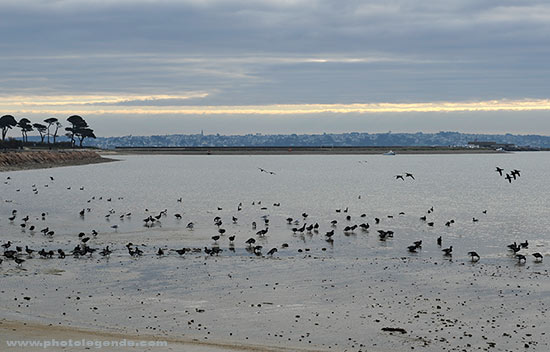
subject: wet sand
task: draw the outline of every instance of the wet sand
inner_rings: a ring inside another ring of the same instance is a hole
[[[21,351],[27,348],[32,349],[64,351],[73,351],[77,352],[98,349],[96,343],[107,341],[115,341],[120,344],[115,347],[102,347],[106,350],[127,351],[137,351],[135,346],[122,346],[122,344],[129,345],[129,340],[135,343],[156,344],[153,346],[140,346],[139,351],[161,351],[214,352],[228,351],[243,352],[280,352],[295,351],[295,349],[289,349],[265,346],[243,345],[219,342],[202,342],[195,339],[180,339],[173,337],[156,337],[152,335],[134,335],[103,331],[97,331],[66,327],[24,322],[0,320],[0,342],[2,346],[1,351]],[[72,340],[71,346],[64,346],[46,348],[42,346],[33,348],[16,346],[8,347],[6,341],[38,341],[52,343],[52,339],[58,342]],[[94,346],[86,346],[86,342],[80,343],[85,346],[75,346],[75,341],[92,341]]]
[[[489,349],[496,346],[498,351],[549,350],[550,337],[547,333],[548,301],[545,297],[550,288],[549,273],[544,263],[497,265],[488,257],[483,263],[460,260],[454,261],[440,257],[404,256],[400,257],[336,258],[316,246],[300,251],[296,247],[279,258],[261,257],[187,255],[183,257],[173,253],[159,259],[152,253],[139,258],[130,258],[119,252],[110,258],[68,258],[64,260],[37,259],[25,262],[25,268],[4,268],[0,304],[0,317],[55,325],[55,336],[74,339],[72,328],[78,337],[90,331],[101,336],[104,332],[143,337],[152,336],[185,345],[197,340],[202,343],[190,346],[198,351],[234,348],[238,350],[379,351],[396,351],[418,349],[429,351]],[[45,336],[49,331],[30,329],[25,336]],[[406,333],[382,331],[387,327],[404,329]]]

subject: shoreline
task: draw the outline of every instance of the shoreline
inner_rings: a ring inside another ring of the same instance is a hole
[[[122,155],[126,154],[149,155],[354,155],[358,154],[369,155],[382,155],[389,151],[393,151],[397,155],[404,154],[408,155],[413,154],[503,154],[508,153],[491,149],[479,148],[449,147],[411,147],[386,146],[382,147],[119,147],[107,153]]]
[[[219,352],[223,351],[252,352],[260,352],[319,351],[319,349],[312,350],[296,347],[265,346],[253,344],[242,344],[231,341],[202,341],[197,338],[179,338],[171,336],[163,336],[144,334],[139,335],[128,333],[97,330],[90,330],[85,328],[14,320],[0,319],[0,345],[3,351],[22,351],[26,346],[7,346],[8,342],[25,341],[37,341],[44,342],[54,340],[58,342],[65,341],[99,341],[103,342],[108,341],[160,342],[160,345],[143,347],[142,351],[163,351],[184,350],[188,352]],[[78,346],[59,347],[55,346],[50,347],[38,346],[33,346],[33,349],[50,350],[86,351],[97,348],[97,346]],[[110,346],[106,349],[120,351],[134,351],[142,346]],[[161,344],[166,341],[166,346]]]
[[[10,151],[0,152],[0,172],[20,171],[25,170],[44,169],[71,166],[75,166],[117,161],[116,159],[106,158],[96,151],[86,150],[25,150],[21,151]]]

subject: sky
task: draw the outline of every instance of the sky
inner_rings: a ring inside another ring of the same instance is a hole
[[[7,114],[37,122],[52,116],[63,122],[69,115],[80,114],[99,136],[141,135],[203,132],[207,134],[359,132],[427,132],[450,131],[489,133],[550,134],[550,2],[534,0],[386,0],[382,1],[272,0],[33,0],[0,0],[0,115]]]

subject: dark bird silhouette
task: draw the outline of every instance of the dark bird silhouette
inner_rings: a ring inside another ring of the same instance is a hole
[[[25,251],[30,257],[35,250],[31,249],[27,246],[25,246]]]
[[[213,236],[211,237],[213,241],[214,240],[216,243],[220,238],[220,236],[218,235]]]
[[[504,169],[497,166],[495,171],[499,173],[500,176],[503,176],[503,173]]]
[[[18,257],[14,258],[14,260],[18,266],[22,266],[20,265],[25,262],[25,260],[20,258],[16,258]]]
[[[249,238],[245,243],[249,245],[249,246],[253,246],[251,245],[253,244],[257,241],[253,238]]]
[[[440,246],[442,245],[442,238],[440,235],[437,239],[437,245]]]
[[[58,258],[60,259],[64,259],[66,256],[65,252],[61,249],[59,249],[57,250],[58,254]]]
[[[453,248],[451,245],[450,247],[442,249],[442,250],[444,253],[444,255],[448,256],[452,255],[452,252]]]
[[[514,243],[507,246],[509,249],[515,253],[519,252],[521,250],[521,246],[519,245],[515,242]]]
[[[412,173],[407,173],[406,172],[405,177],[409,177],[413,179],[414,180],[415,179]]]
[[[235,235],[231,235],[233,236],[229,236],[228,238],[231,244],[235,239]]]
[[[512,176],[511,178],[510,174],[506,174],[505,178],[507,179],[510,184],[512,181]]]
[[[535,258],[535,261],[542,261],[543,259],[543,255],[540,253],[537,252],[532,254]]]
[[[263,236],[268,232],[269,228],[267,228],[257,231],[256,235],[259,236]],[[304,226],[302,228],[298,229],[298,231],[303,232],[305,228],[305,223]]]
[[[7,249],[11,246],[12,242],[10,241],[7,242],[1,245],[3,248]]]
[[[519,263],[521,263],[523,260],[524,264],[526,262],[526,258],[525,255],[519,254],[517,254],[516,257],[517,258]]]
[[[164,250],[163,252],[162,248],[159,248],[157,252],[158,257],[159,256],[163,256],[164,254]]]
[[[468,252],[468,255],[471,256],[471,260],[473,261],[477,261],[481,258],[480,257],[475,251],[472,251]]]
[[[12,250],[5,250],[3,255],[7,258],[10,259],[14,259],[16,257],[17,253],[16,251]]]
[[[173,250],[180,255],[180,256],[185,254],[187,250],[184,248],[180,249]]]
[[[397,180],[400,179],[404,181],[404,176],[402,175],[395,175],[395,179]]]
[[[273,256],[273,254],[277,252],[278,251],[277,248],[273,248],[267,252],[268,255]]]

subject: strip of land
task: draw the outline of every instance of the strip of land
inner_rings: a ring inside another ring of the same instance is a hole
[[[164,154],[187,155],[294,155],[317,154],[372,154],[370,155],[383,154],[391,151],[397,154],[468,154],[491,153],[499,153],[499,151],[487,148],[445,147],[413,147],[391,146],[377,147],[375,146],[363,147],[292,147],[284,146],[286,147],[117,147],[114,152],[121,154]]]
[[[22,151],[8,151],[0,152],[0,172],[34,169],[39,169],[66,166],[82,165],[114,161],[114,159],[106,158],[94,151],[88,150],[24,150]]]

